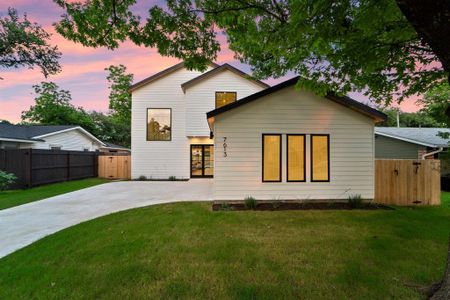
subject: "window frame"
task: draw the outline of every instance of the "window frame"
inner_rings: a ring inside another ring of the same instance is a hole
[[[330,182],[330,134],[311,134],[310,137],[310,173],[311,179],[310,177],[310,182]],[[315,136],[326,136],[327,138],[327,176],[328,180],[314,180],[313,155],[313,137]]]
[[[262,170],[261,168],[262,174],[262,182],[266,183],[275,182],[282,182],[282,134],[265,133],[263,134],[262,135]],[[265,149],[264,144],[265,146],[264,140],[265,136],[277,136],[280,138],[279,149],[279,180],[265,180],[264,177],[264,151]]]
[[[172,108],[162,107],[150,107],[152,108],[147,107],[146,112],[146,141],[151,142],[168,142],[172,141],[172,129],[173,131],[172,122]],[[168,109],[170,113],[170,129],[171,127],[170,134],[170,139],[168,140],[149,140],[148,137],[148,115],[148,110],[150,110],[151,109]]]
[[[232,103],[236,102],[237,100],[237,92],[235,91],[215,91],[215,109],[218,109],[217,104],[217,95],[220,93],[230,93],[235,95],[235,99]],[[228,105],[227,103],[226,105],[220,106],[222,107]],[[230,102],[229,104],[231,104]]]
[[[306,182],[306,134],[286,134],[286,182]],[[289,136],[303,136],[304,141],[303,146],[303,160],[304,164],[303,169],[303,180],[289,180]]]

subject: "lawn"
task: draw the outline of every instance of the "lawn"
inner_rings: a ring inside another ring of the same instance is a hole
[[[107,179],[95,178],[88,178],[90,179],[85,179],[65,182],[46,185],[28,189],[20,190],[12,190],[0,192],[0,210],[47,198],[50,197],[74,191],[93,186],[107,182]]]
[[[413,208],[398,208],[394,210],[310,211],[291,211],[269,212],[265,211],[211,212],[209,203],[182,203],[158,205],[113,214],[72,227],[45,238],[0,260],[0,299],[130,299],[181,298],[212,299],[418,299],[424,298],[410,286],[426,286],[439,280],[443,273],[450,230],[450,193],[444,193],[441,207]]]

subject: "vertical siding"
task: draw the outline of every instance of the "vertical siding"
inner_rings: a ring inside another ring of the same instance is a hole
[[[210,131],[208,125],[206,117],[206,112],[215,109],[215,91],[222,91],[237,92],[237,99],[240,99],[265,89],[250,80],[244,78],[228,70],[226,70],[214,76],[207,78],[186,90],[185,98],[186,100],[186,136],[209,136]]]
[[[376,135],[375,140],[375,158],[396,159],[419,159],[419,151],[426,151],[427,147],[419,145],[379,135]]]
[[[190,173],[189,170],[189,141],[186,136],[185,123],[185,103],[184,94],[181,88],[181,84],[194,78],[202,74],[197,71],[189,71],[183,68],[140,88],[132,93],[132,136],[131,140],[132,156],[132,178],[136,178],[142,175],[152,178],[167,178],[174,175],[178,178],[188,178]],[[146,121],[147,108],[172,108],[172,141],[146,141]]]
[[[374,199],[374,125],[371,119],[332,101],[309,93],[295,91],[294,87],[289,87],[275,93],[215,117],[215,200],[239,200],[250,194],[259,199],[344,199],[351,194],[360,194],[364,199]],[[263,133],[282,133],[282,183],[263,183],[261,178],[262,168],[262,146],[261,137]],[[306,173],[307,182],[286,182],[286,133],[307,134]],[[311,182],[310,173],[310,134],[330,134],[330,182]],[[223,153],[223,137],[227,137],[227,158]]]

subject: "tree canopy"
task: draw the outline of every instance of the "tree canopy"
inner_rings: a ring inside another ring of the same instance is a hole
[[[57,74],[61,69],[58,61],[62,55],[56,46],[52,46],[47,42],[50,38],[50,34],[45,31],[39,24],[30,22],[25,14],[21,21],[16,10],[10,7],[7,14],[0,18],[0,68],[13,68],[26,67],[30,68],[39,67],[46,78],[49,74]]]
[[[109,86],[110,93],[109,96],[109,104],[110,114],[114,117],[127,124],[131,124],[131,94],[129,91],[133,81],[133,74],[126,74],[126,67],[121,64],[117,66],[112,65],[105,69],[105,70],[109,72],[107,79]]]
[[[444,49],[449,49],[448,36],[436,41],[432,31],[426,29],[413,9],[425,1],[386,0],[351,1],[347,0],[303,0],[299,1],[273,0],[168,0],[166,6],[152,6],[145,21],[131,10],[135,0],[91,0],[80,2],[53,0],[64,9],[65,13],[56,25],[57,31],[68,39],[87,46],[115,48],[128,38],[138,45],[157,47],[160,54],[177,57],[184,60],[188,68],[204,69],[208,61],[215,60],[220,49],[219,36],[224,31],[230,48],[239,60],[251,65],[257,78],[279,77],[292,72],[302,75],[298,86],[323,94],[330,89],[343,94],[352,91],[359,91],[380,102],[388,104],[394,99],[400,101],[414,94],[423,94],[436,84],[446,81],[450,71]],[[445,6],[445,0],[428,1],[422,13],[425,17],[434,18],[433,28],[441,30],[440,35],[450,30],[448,24],[449,7]]]

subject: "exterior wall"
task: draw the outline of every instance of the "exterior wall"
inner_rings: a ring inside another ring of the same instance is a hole
[[[19,148],[21,143],[17,142],[4,141],[0,141],[0,149],[17,149]],[[30,143],[27,144],[30,145]]]
[[[142,175],[151,178],[167,178],[174,175],[178,178],[189,178],[190,174],[190,151],[189,140],[186,136],[186,115],[184,94],[181,88],[181,84],[201,75],[201,72],[195,71],[189,71],[183,68],[165,76],[136,90],[132,94],[132,126],[131,130],[132,134],[131,140],[132,158],[132,178],[137,178]],[[172,141],[147,141],[146,137],[147,127],[147,108],[172,108]]]
[[[395,139],[379,135],[375,135],[375,158],[394,159],[416,159],[420,158],[418,153],[422,153],[427,150],[427,147]]]
[[[374,124],[372,119],[327,99],[308,93],[295,91],[294,87],[289,87],[215,117],[215,177],[214,192],[216,200],[241,200],[250,195],[258,199],[345,199],[352,194],[359,194],[365,199],[374,199]],[[262,182],[262,133],[275,133],[282,134],[282,182],[274,183]],[[287,133],[306,134],[306,182],[286,182],[286,137]],[[310,134],[330,134],[330,182],[311,182],[310,173]],[[223,137],[227,137],[227,158],[223,154]]]
[[[186,105],[186,136],[209,136],[210,131],[206,117],[206,112],[215,109],[215,92],[218,91],[237,92],[237,99],[240,99],[260,91],[264,89],[264,88],[251,81],[244,78],[230,71],[226,70],[206,79],[187,89],[185,93]]]

